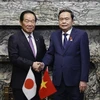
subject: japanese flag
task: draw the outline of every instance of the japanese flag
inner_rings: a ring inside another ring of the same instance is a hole
[[[32,73],[31,66],[30,68],[27,75],[22,88],[23,93],[24,93],[28,100],[32,99],[36,94],[37,86],[35,81],[35,77],[33,71]]]

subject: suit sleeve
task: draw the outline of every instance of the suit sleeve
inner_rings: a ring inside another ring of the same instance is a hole
[[[8,50],[9,58],[11,62],[14,66],[22,68],[26,70],[30,69],[29,68],[33,63],[33,61],[20,57],[18,49],[18,47],[17,43],[18,39],[12,35],[9,39],[8,42]]]
[[[86,81],[87,83],[88,79],[89,71],[90,63],[90,59],[89,46],[88,36],[86,32],[82,35],[80,44],[81,52],[81,81]]]

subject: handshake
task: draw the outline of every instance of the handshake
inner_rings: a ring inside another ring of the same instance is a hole
[[[32,66],[32,67],[35,71],[39,72],[44,69],[44,63],[42,62],[34,62]]]

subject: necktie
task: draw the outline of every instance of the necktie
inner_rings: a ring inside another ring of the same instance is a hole
[[[35,52],[34,47],[32,41],[31,37],[32,39],[31,35],[28,36],[29,40],[29,43],[31,48],[34,55],[35,57]]]
[[[67,37],[65,37],[69,34],[62,34],[64,35],[64,39],[63,44],[64,50],[66,47],[67,41]]]

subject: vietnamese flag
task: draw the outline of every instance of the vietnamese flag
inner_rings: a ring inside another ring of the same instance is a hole
[[[27,75],[23,85],[22,90],[28,100],[31,100],[36,94],[37,87],[34,74],[31,69],[31,66],[30,68]]]
[[[42,81],[41,86],[39,90],[39,95],[41,99],[43,99],[53,94],[57,91],[52,82],[48,72],[48,68],[47,67],[42,78]]]

